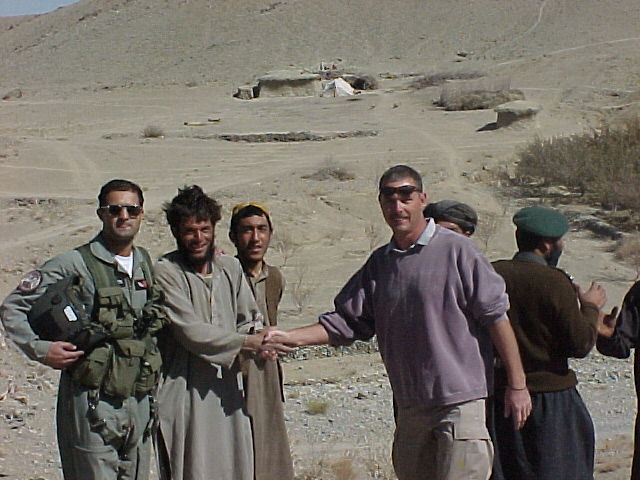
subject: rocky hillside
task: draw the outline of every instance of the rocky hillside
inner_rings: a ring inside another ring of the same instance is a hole
[[[525,82],[549,71],[555,72],[549,83],[565,85],[575,78],[585,85],[601,86],[605,81],[627,89],[640,80],[639,43],[640,4],[635,0],[545,0],[541,1],[451,0],[366,0],[358,2],[299,0],[84,0],[45,15],[1,19],[0,28],[0,88],[46,88],[53,91],[68,87],[95,89],[137,85],[200,84],[234,85],[248,81],[265,72],[290,66],[315,67],[323,60],[373,71],[434,71],[438,69],[492,69]]]

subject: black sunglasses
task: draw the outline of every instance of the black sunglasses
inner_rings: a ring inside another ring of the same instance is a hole
[[[122,209],[126,209],[129,216],[131,217],[135,217],[139,216],[142,212],[142,206],[134,205],[123,205],[115,204],[113,205],[100,206],[98,210],[106,210],[110,215],[114,217],[119,216]]]
[[[414,192],[418,191],[418,187],[411,185],[403,185],[405,186],[395,187],[385,186],[381,187],[379,191],[381,196],[386,198],[390,198],[397,194],[399,199],[404,200],[408,200]]]

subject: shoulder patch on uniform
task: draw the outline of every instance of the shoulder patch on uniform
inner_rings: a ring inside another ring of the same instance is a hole
[[[21,293],[26,294],[33,293],[38,287],[42,281],[42,273],[38,270],[33,270],[24,275],[21,279],[19,283],[17,288]]]

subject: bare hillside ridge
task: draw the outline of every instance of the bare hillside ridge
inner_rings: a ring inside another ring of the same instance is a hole
[[[180,0],[85,0],[44,15],[21,17],[0,23],[0,87],[59,90],[67,87],[93,89],[109,87],[179,84],[187,83],[233,85],[250,81],[264,72],[291,66],[315,66],[321,61],[342,60],[343,64],[373,71],[432,71],[445,68],[496,68],[499,73],[527,79],[546,69],[581,71],[584,84],[614,83],[623,88],[639,79],[640,5],[637,1],[557,0],[500,2],[493,0],[431,0],[369,0],[358,2],[295,0]],[[467,54],[464,64],[451,62],[459,51]]]

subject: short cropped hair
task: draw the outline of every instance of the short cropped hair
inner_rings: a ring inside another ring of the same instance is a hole
[[[418,191],[423,192],[423,185],[421,175],[414,169],[406,165],[396,165],[385,171],[381,177],[379,183],[379,190],[388,183],[397,180],[405,178],[409,178],[413,179]]]
[[[169,202],[165,202],[163,207],[167,220],[173,232],[177,232],[182,221],[190,217],[195,217],[198,222],[210,220],[213,226],[221,219],[221,207],[214,199],[205,194],[201,187],[194,185],[179,189],[178,194]]]
[[[139,206],[143,206],[144,200],[142,189],[136,184],[128,180],[118,179],[113,179],[102,186],[98,196],[98,200],[99,206],[105,206],[107,201],[106,198],[109,193],[115,191],[129,191],[137,194],[139,201]]]
[[[527,231],[520,229],[516,229],[516,233],[515,233],[518,250],[524,252],[528,251],[530,252],[535,250],[539,246],[541,241],[545,238]]]

